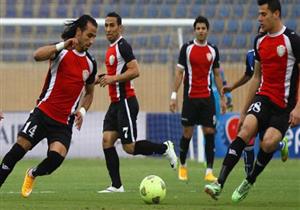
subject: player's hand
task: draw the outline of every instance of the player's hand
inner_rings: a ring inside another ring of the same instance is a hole
[[[232,91],[232,87],[230,86],[225,86],[221,89],[221,93],[224,94]]]
[[[101,87],[105,87],[107,85],[113,84],[117,81],[115,81],[115,77],[113,76],[107,75],[103,75],[103,76],[99,78],[99,82]]]
[[[226,113],[227,108],[226,101],[224,96],[221,96],[221,101],[220,99],[221,104],[220,102],[221,108],[221,114],[222,114]]]
[[[242,126],[245,119],[246,115],[245,113],[240,113],[240,117],[238,123],[237,131],[239,132]]]
[[[100,81],[101,77],[105,76],[107,74],[102,73],[102,74],[97,75],[95,79],[95,85],[100,84]]]
[[[78,43],[78,39],[76,38],[71,38],[67,40],[64,42],[64,48],[70,50],[75,48]]]
[[[75,114],[75,127],[79,130],[80,130],[83,122],[83,116],[81,112],[79,111],[78,110]]]
[[[170,100],[170,104],[169,108],[172,113],[175,113],[177,110],[177,99],[172,99]]]
[[[0,111],[0,122],[3,118],[4,120],[4,116],[3,112]]]
[[[300,107],[299,105],[295,105],[297,106],[291,111],[289,118],[289,123],[291,127],[293,127],[299,124],[300,124]]]

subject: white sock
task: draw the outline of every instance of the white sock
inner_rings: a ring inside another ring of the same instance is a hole
[[[207,168],[206,171],[206,175],[208,175],[208,174],[213,172],[213,169],[211,168]]]

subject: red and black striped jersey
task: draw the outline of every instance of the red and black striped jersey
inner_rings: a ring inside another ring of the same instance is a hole
[[[53,119],[64,124],[68,124],[71,116],[74,112],[78,106],[79,100],[85,84],[92,84],[95,80],[95,76],[97,72],[97,65],[95,59],[87,52],[80,53],[75,50],[68,50],[64,49],[56,54],[55,58],[50,61],[50,65],[49,69],[44,85],[42,92],[39,98],[37,107],[41,110],[48,116]]]
[[[298,78],[299,71],[297,66],[300,62],[300,37],[293,31],[284,26],[279,32],[272,34],[265,34],[257,36],[254,43],[255,55],[256,60],[260,62],[262,75],[260,86],[257,92],[258,95],[264,95],[269,97],[271,101],[283,109],[289,105],[294,106],[297,100]]]
[[[135,57],[133,53],[132,48],[122,36],[121,37],[109,46],[106,52],[105,61],[108,76],[109,75],[118,75],[123,73],[126,72],[127,68],[127,63],[128,63],[136,58]],[[112,102],[116,102],[129,97],[135,96],[135,91],[133,86],[133,82],[131,79],[130,81],[122,82],[117,82],[114,84],[109,85],[109,94]]]
[[[210,75],[213,68],[219,68],[220,64],[219,63],[219,55],[218,48],[210,43],[206,42],[206,43],[202,45],[196,42],[196,40],[192,40],[184,44],[181,48],[177,66],[184,69],[185,73],[184,82],[184,97],[193,98],[205,98],[210,97],[211,93],[211,83],[210,79],[211,79]]]

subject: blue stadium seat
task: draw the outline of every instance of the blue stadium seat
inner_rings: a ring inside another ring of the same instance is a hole
[[[101,6],[99,5],[94,5],[91,7],[91,11],[90,11],[92,16],[95,17],[99,17],[100,15]],[[104,15],[106,15],[105,13]]]
[[[20,62],[24,62],[28,60],[28,55],[26,54],[16,54],[15,59],[15,61]]]
[[[247,19],[243,19],[245,20],[242,20],[241,24],[240,28],[241,26],[241,32],[244,33],[252,33],[253,31],[253,25],[254,25],[252,20]]]
[[[64,18],[68,17],[67,10],[68,8],[66,4],[60,4],[62,5],[58,5],[56,9],[56,17],[59,18]]]
[[[154,35],[150,37],[150,47],[153,48],[159,48],[161,44],[161,37],[158,35]]]
[[[214,4],[207,4],[209,5],[204,5],[206,6],[202,7],[202,14],[209,19],[214,17],[216,14],[216,5]]]
[[[227,23],[227,27],[226,31],[230,33],[237,33],[239,29],[239,25],[238,20],[234,19],[229,19]]]
[[[13,33],[14,35],[16,31],[16,27],[14,26],[4,26],[4,33],[11,36]]]
[[[104,4],[100,6],[103,7],[104,7],[104,15],[108,14],[110,12],[116,11],[117,13],[117,6],[115,3],[114,5],[110,4]]]
[[[208,37],[208,41],[213,44],[217,46],[218,48],[219,46],[219,40],[218,36],[214,34],[210,34]]]
[[[187,16],[187,6],[183,4],[177,4],[176,7],[175,14],[175,18],[186,18]]]
[[[157,18],[159,14],[159,6],[155,5],[147,5],[146,9],[147,11],[146,15],[148,19],[149,18]]]
[[[131,15],[131,5],[123,4],[124,3],[120,4],[120,14],[122,18],[129,18]]]
[[[42,4],[41,2],[40,7],[38,11],[38,17],[43,18],[48,18],[50,15],[50,11],[49,4]]]
[[[300,4],[298,1],[298,3],[292,6],[292,10],[291,12],[292,14],[291,13],[291,18],[295,18],[299,19],[300,17]]]
[[[160,6],[160,17],[163,18],[171,18],[173,17],[172,12],[173,11],[171,7],[171,5],[163,4]]]
[[[24,4],[22,11],[22,17],[28,18],[32,18],[33,16],[33,10],[34,12],[32,5],[30,4]]]
[[[147,37],[143,36],[137,36],[135,42],[136,40],[135,44],[136,42],[136,47],[140,48],[144,48],[147,44]]]
[[[155,59],[155,54],[151,53],[146,53],[142,55],[142,61],[145,63],[153,63]]]
[[[247,45],[247,35],[245,34],[237,34],[235,38],[235,45],[233,47],[240,49],[241,48],[245,48]]]
[[[79,17],[84,14],[85,14],[84,9],[86,6],[82,4],[77,4],[79,5],[74,4],[72,7],[73,7],[72,10],[72,17],[75,18]]]
[[[231,18],[238,18],[240,19],[244,17],[245,15],[244,16],[245,5],[235,4],[236,5],[232,5],[233,9],[232,15]]]
[[[290,19],[286,21],[285,20],[285,25],[289,28],[295,31],[297,31],[297,23],[295,19]]]
[[[30,36],[33,30],[33,26],[21,26],[20,30],[21,29],[22,36],[27,35],[29,34]]]
[[[6,62],[11,62],[15,61],[15,57],[14,54],[3,54],[2,56],[2,60]]]
[[[224,31],[224,27],[225,23],[224,20],[219,19],[215,19],[217,20],[214,20],[212,24],[211,29],[213,33],[220,33]]]
[[[14,49],[15,47],[15,42],[13,41],[3,41],[5,42],[1,42],[1,48],[6,49]]]
[[[150,0],[149,5],[149,6],[155,4],[159,4],[159,5],[163,3],[163,0]]]
[[[17,15],[16,8],[14,4],[9,4],[7,5],[6,6],[6,11],[5,16],[8,17],[17,17]]]
[[[168,61],[168,54],[166,53],[160,53],[156,55],[158,56],[157,57],[156,61],[158,61],[160,63],[167,63]]]
[[[195,18],[201,14],[201,6],[198,4],[194,4],[191,8],[189,12],[188,13],[188,14],[192,15],[188,17],[191,18]]]
[[[221,18],[227,18],[231,16],[231,9],[232,5],[224,4],[220,4],[218,12],[219,14],[217,15]]]
[[[221,46],[223,48],[228,48],[232,47],[233,40],[232,35],[223,34]]]
[[[136,18],[145,18],[146,16],[145,11],[145,7],[147,8],[150,6],[142,4],[140,5],[134,5],[132,9],[131,16],[131,17]]]
[[[228,58],[227,62],[241,62],[242,61],[242,57],[240,56],[243,56],[239,53],[232,53],[228,55],[227,60]]]
[[[7,1],[3,4],[10,5],[17,5],[17,1],[19,0],[5,0]]]
[[[250,4],[249,7],[244,11],[248,11],[246,12],[247,14],[247,18],[253,19],[258,17],[258,6],[255,4]]]

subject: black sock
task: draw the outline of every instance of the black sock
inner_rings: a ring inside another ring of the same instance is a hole
[[[4,157],[1,163],[0,168],[0,188],[3,183],[4,183],[6,179],[9,175],[13,169],[16,163],[23,158],[26,153],[26,151],[20,145],[16,143]]]
[[[205,151],[207,166],[207,168],[211,168],[212,169],[213,167],[215,151],[215,145],[214,138],[214,134],[205,134]]]
[[[184,165],[186,162],[186,157],[189,149],[189,145],[191,140],[191,138],[185,138],[183,135],[180,141],[180,161],[181,165]]]
[[[118,188],[120,188],[122,184],[121,181],[119,169],[119,158],[116,150],[115,147],[111,147],[111,148],[104,149],[104,153],[106,161],[106,165],[112,182],[112,186]]]
[[[160,154],[160,155],[164,154],[167,148],[168,147],[164,144],[160,144],[154,143],[150,141],[145,140],[135,141],[134,155],[139,155],[139,154],[143,155],[147,155]]]
[[[55,171],[62,163],[64,159],[65,158],[58,153],[54,151],[49,151],[46,158],[35,168],[32,170],[32,174],[34,177],[39,176],[48,175]]]
[[[256,181],[257,176],[261,173],[272,158],[274,153],[275,152],[267,153],[265,152],[261,149],[260,149],[257,156],[257,159],[254,165],[254,168],[250,175],[247,176],[247,180],[252,184]]]
[[[244,157],[245,171],[248,177],[248,175],[252,172],[254,163],[254,146],[252,145],[247,145],[244,150],[243,153]]]
[[[223,186],[224,184],[227,178],[227,177],[233,168],[239,160],[243,150],[244,149],[246,145],[244,141],[239,137],[237,137],[231,144],[228,149],[227,152],[226,156],[224,159],[223,163],[218,180],[218,184],[219,182],[223,188]]]

